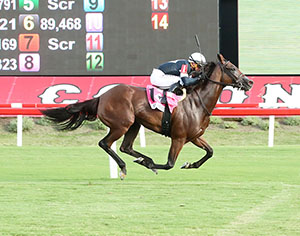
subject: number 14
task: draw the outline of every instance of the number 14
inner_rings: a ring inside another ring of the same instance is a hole
[[[168,13],[152,13],[151,22],[152,20],[152,26],[154,30],[161,29],[167,30],[165,29],[167,29],[169,24],[168,21],[169,21],[168,17]]]

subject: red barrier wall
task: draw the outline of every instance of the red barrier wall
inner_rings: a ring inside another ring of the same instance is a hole
[[[0,77],[0,104],[19,103],[29,104],[50,103],[72,103],[85,100],[99,95],[99,92],[103,91],[107,85],[121,83],[130,84],[143,87],[150,83],[149,76],[144,76],[98,77],[35,77],[30,76],[26,77]],[[230,87],[225,88],[220,98],[219,103],[252,104],[264,103],[268,104],[281,103],[293,104],[300,108],[300,76],[248,76],[254,81],[254,85],[251,91],[246,92],[237,90]]]

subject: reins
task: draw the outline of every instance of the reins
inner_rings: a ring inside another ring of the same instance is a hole
[[[209,116],[213,115],[211,114],[213,113],[209,112],[208,108],[206,106],[203,101],[202,97],[201,96],[198,92],[197,90],[196,93],[198,95],[200,102],[200,103],[204,109],[205,111],[208,115]]]
[[[200,103],[203,108],[209,117],[210,116],[212,115],[212,112],[209,112],[208,108],[206,106],[203,101],[202,96],[201,98],[200,92],[196,91],[197,96],[199,97]],[[220,85],[224,87],[228,85],[228,84],[221,82],[215,81],[209,78],[207,74],[207,73],[204,72],[203,75],[204,75],[204,79],[215,84],[216,84]],[[223,68],[221,63],[218,63],[221,69],[222,73],[222,79],[220,80],[223,80],[224,68]]]

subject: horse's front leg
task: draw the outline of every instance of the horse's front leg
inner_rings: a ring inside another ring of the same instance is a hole
[[[186,162],[181,168],[183,169],[198,168],[203,164],[211,157],[212,157],[213,153],[213,149],[211,147],[203,138],[199,137],[198,138],[192,141],[192,143],[204,150],[206,151],[206,155],[200,159],[200,160],[193,163]]]

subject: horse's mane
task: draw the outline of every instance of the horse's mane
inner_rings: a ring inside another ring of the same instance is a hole
[[[203,71],[204,71],[205,74],[206,72],[207,77],[210,77],[216,66],[216,63],[214,62],[211,62],[207,63],[204,67]]]
[[[202,69],[202,73],[203,73],[206,75],[204,76],[209,78],[212,74],[216,66],[216,63],[214,62],[208,62]],[[187,88],[187,92],[188,94],[192,92],[196,87],[203,87],[201,86],[207,83],[207,80],[200,80],[196,85],[190,86],[191,87]]]

